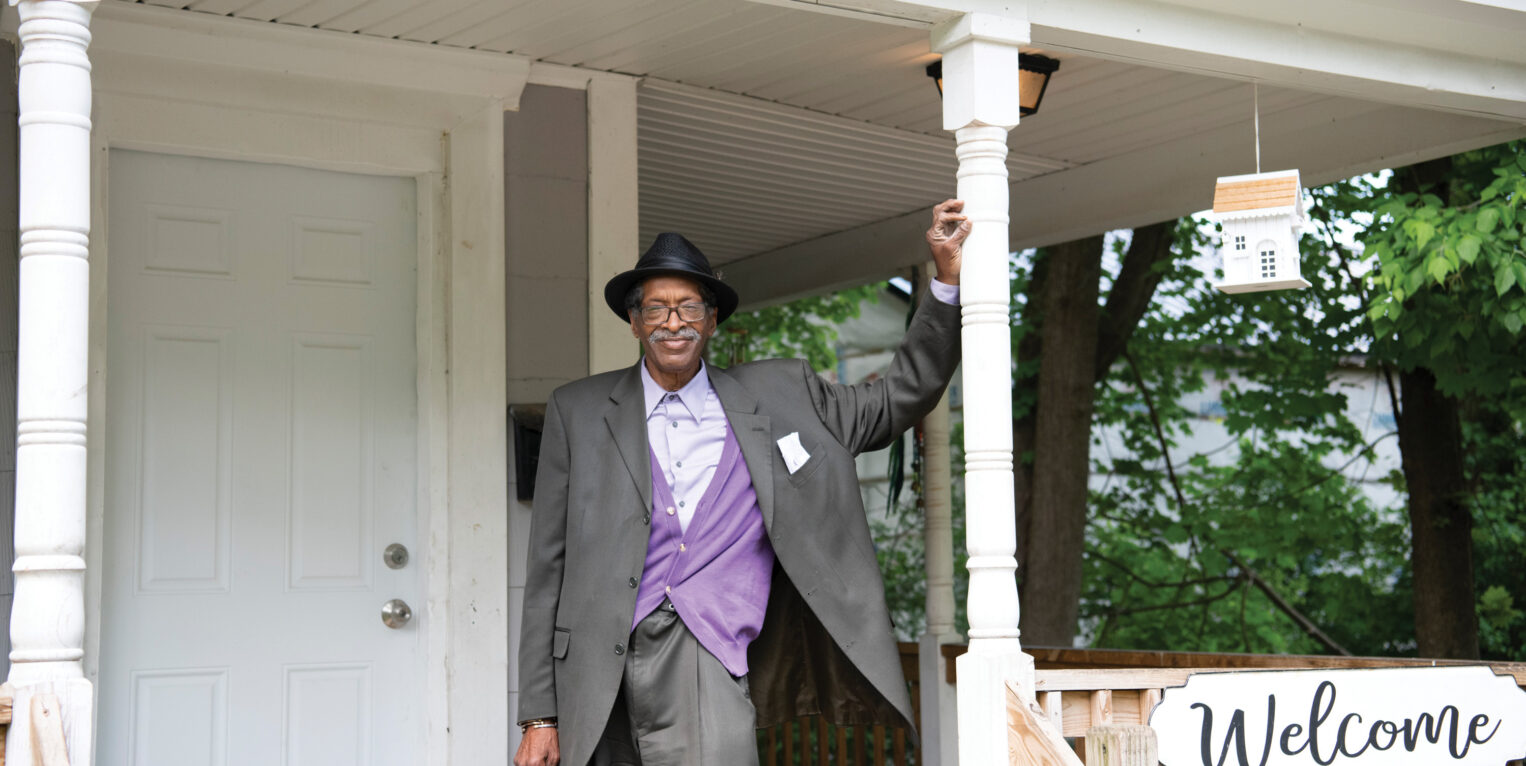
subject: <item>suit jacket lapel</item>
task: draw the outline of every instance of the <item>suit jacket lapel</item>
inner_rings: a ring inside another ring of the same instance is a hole
[[[618,381],[609,396],[614,405],[605,415],[606,422],[624,463],[639,492],[644,510],[652,507],[651,467],[644,394],[638,366],[632,366]]]
[[[712,386],[726,411],[726,415],[740,448],[749,471],[766,527],[772,528],[774,511],[772,455],[770,418],[757,413],[757,402],[748,390],[723,370],[708,366]]]

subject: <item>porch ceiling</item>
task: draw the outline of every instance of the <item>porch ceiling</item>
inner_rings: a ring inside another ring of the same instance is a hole
[[[953,139],[941,130],[939,97],[923,70],[932,59],[926,30],[913,22],[881,23],[859,16],[818,13],[786,0],[141,0],[143,4],[300,27],[511,54],[549,63],[638,76],[640,213],[643,240],[662,230],[680,230],[749,283],[749,297],[768,301],[884,275],[924,257],[917,239],[927,207],[954,192]],[[1071,43],[1042,51],[1062,60],[1040,111],[1011,133],[1009,166],[1014,185],[1013,247],[1043,244],[1118,226],[1135,225],[1207,208],[1215,175],[1253,171],[1251,88],[1240,75],[1185,64],[1171,69],[1133,64],[1128,49],[1088,56]],[[1264,167],[1300,167],[1308,184],[1526,135],[1521,122],[1366,102],[1334,88],[1320,92],[1262,85],[1259,92]],[[1486,17],[1495,36],[1510,34],[1502,17],[1526,31],[1526,16],[1444,0],[1401,0],[1397,9],[1417,18],[1440,7]],[[1264,19],[1266,3],[1245,17],[1271,25],[1334,3],[1346,17],[1362,10],[1366,0],[1298,0],[1283,17]],[[1173,0],[1175,11],[1207,9],[1206,0]],[[1388,37],[1415,36],[1416,30],[1399,24]],[[1464,22],[1449,16],[1436,23],[1455,26]],[[867,8],[890,0],[861,0]]]

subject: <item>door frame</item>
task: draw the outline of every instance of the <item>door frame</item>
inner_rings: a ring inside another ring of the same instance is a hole
[[[93,17],[94,121],[91,176],[89,461],[87,539],[85,673],[99,683],[105,505],[107,341],[110,149],[124,149],[413,178],[417,186],[416,332],[419,562],[425,604],[415,611],[425,653],[422,749],[428,764],[506,762],[508,745],[508,557],[504,275],[503,110],[515,108],[531,67],[527,59],[237,20],[141,5],[102,3]]]

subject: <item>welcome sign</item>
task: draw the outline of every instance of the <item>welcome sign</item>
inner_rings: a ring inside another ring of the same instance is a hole
[[[1157,735],[1162,766],[1435,766],[1470,764],[1502,766],[1506,761],[1526,757],[1526,694],[1511,676],[1498,676],[1485,666],[1234,672],[1193,674],[1185,686],[1168,689],[1149,720]]]

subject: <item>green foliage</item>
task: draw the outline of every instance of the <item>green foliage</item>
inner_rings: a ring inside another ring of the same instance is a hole
[[[1395,589],[1408,550],[1402,514],[1373,507],[1359,487],[1339,472],[1345,462],[1370,456],[1372,447],[1347,415],[1346,396],[1332,391],[1335,374],[1363,336],[1361,302],[1347,299],[1358,283],[1338,257],[1331,257],[1322,227],[1304,239],[1303,273],[1314,285],[1306,290],[1228,296],[1219,292],[1190,256],[1205,246],[1207,224],[1196,220],[1178,229],[1176,257],[1129,344],[1128,363],[1117,366],[1097,394],[1096,425],[1117,433],[1124,455],[1093,454],[1097,471],[1106,481],[1092,496],[1082,614],[1094,645],[1203,651],[1316,652],[1325,651],[1254,584],[1265,583],[1351,650],[1379,654],[1402,651],[1413,639],[1406,617],[1409,596]],[[1224,434],[1220,447],[1202,454],[1185,453],[1181,446],[1191,432]],[[1206,414],[1184,406],[1211,384],[1219,389],[1219,410]]]
[[[1082,605],[1083,637],[1095,646],[1176,650],[1316,653],[1330,651],[1292,618],[1295,610],[1353,654],[1401,655],[1415,652],[1410,543],[1402,474],[1376,478],[1401,493],[1393,503],[1379,507],[1347,469],[1394,445],[1395,433],[1359,429],[1336,375],[1389,379],[1392,370],[1423,366],[1434,372],[1443,390],[1463,400],[1468,501],[1475,515],[1474,558],[1482,654],[1497,660],[1526,660],[1526,415],[1526,257],[1522,244],[1526,223],[1526,150],[1519,142],[1457,155],[1444,187],[1407,194],[1392,175],[1354,179],[1313,190],[1312,225],[1299,242],[1307,290],[1229,296],[1215,290],[1198,254],[1208,252],[1210,225],[1184,220],[1152,305],[1130,340],[1126,356],[1097,389],[1094,426],[1110,439],[1095,438]],[[894,616],[905,638],[919,633],[923,594],[920,515],[908,505],[875,527]],[[1034,375],[1040,362],[1015,353],[1043,318],[1023,305],[1039,257],[1024,253],[1012,266],[1014,376],[1020,382]],[[1098,301],[1108,290],[1127,239],[1115,235]],[[1013,415],[1032,411],[1032,386],[1017,386]],[[1221,443],[1198,454],[1185,447],[1216,431]],[[1190,406],[1212,387],[1220,409]],[[963,608],[963,561],[956,571]],[[1378,395],[1397,396],[1385,383]]]
[[[1376,217],[1364,237],[1375,289],[1369,311],[1375,338],[1374,351],[1395,360],[1402,369],[1424,366],[1434,371],[1440,390],[1453,395],[1497,396],[1518,382],[1526,366],[1526,351],[1521,332],[1526,323],[1526,253],[1523,249],[1522,203],[1526,200],[1526,144],[1515,142],[1454,156],[1452,174],[1443,187],[1422,193],[1398,191],[1396,182],[1373,188],[1370,206]]]
[[[1480,648],[1484,658],[1520,661],[1526,654],[1526,567],[1523,554],[1526,549],[1526,454],[1526,446],[1519,419],[1496,417],[1468,423],[1464,430],[1469,475],[1475,485],[1472,500],[1475,522],[1473,533],[1475,574],[1479,595]]]
[[[1252,584],[1259,578],[1344,647],[1358,654],[1406,654],[1414,650],[1408,530],[1403,504],[1377,508],[1339,468],[1365,457],[1392,432],[1364,444],[1331,377],[1340,366],[1363,362],[1377,376],[1385,369],[1426,366],[1450,394],[1466,397],[1468,476],[1476,522],[1474,553],[1483,654],[1494,659],[1526,658],[1526,449],[1521,438],[1526,405],[1526,360],[1520,337],[1526,318],[1526,257],[1521,250],[1526,159],[1519,142],[1457,156],[1444,195],[1401,193],[1393,180],[1356,179],[1314,190],[1313,226],[1301,242],[1303,275],[1314,284],[1309,290],[1229,296],[1216,293],[1185,257],[1176,259],[1129,346],[1132,365],[1119,367],[1097,394],[1097,424],[1117,431],[1127,454],[1094,456],[1106,482],[1092,497],[1083,614],[1095,644],[1118,647],[1275,652],[1326,652]],[[1225,431],[1224,447],[1207,454],[1183,454],[1184,435],[1214,423]],[[1212,380],[1221,385],[1222,412],[1209,419],[1180,405]],[[1181,231],[1177,244],[1185,256],[1203,244]],[[1348,246],[1352,234],[1362,239],[1365,252]]]
[[[778,358],[803,358],[818,372],[833,368],[837,360],[835,346],[837,335],[836,324],[859,316],[862,303],[877,300],[883,284],[874,284],[834,292],[826,295],[806,298],[753,311],[733,314],[718,330],[711,340],[707,352],[708,361],[723,367],[761,359]]]

